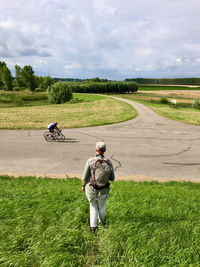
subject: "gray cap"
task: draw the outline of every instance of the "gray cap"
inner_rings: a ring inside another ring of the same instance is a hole
[[[106,144],[103,142],[97,142],[96,145],[96,150],[101,150],[99,151],[105,152],[106,150]]]

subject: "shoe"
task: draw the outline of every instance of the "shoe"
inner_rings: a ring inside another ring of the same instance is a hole
[[[90,229],[93,233],[94,232],[97,230],[97,227],[90,227]]]
[[[104,221],[99,221],[99,225],[105,226],[106,222]]]

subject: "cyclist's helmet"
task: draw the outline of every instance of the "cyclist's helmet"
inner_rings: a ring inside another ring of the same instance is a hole
[[[55,125],[59,124],[57,123],[59,122],[55,121]]]

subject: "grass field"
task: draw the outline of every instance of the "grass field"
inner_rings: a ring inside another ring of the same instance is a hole
[[[20,107],[35,106],[48,105],[48,97],[46,92],[31,92],[30,90],[16,91],[6,91],[0,90],[0,108],[7,107]]]
[[[200,90],[200,87],[196,86],[181,86],[165,85],[144,85],[138,84],[138,91],[153,91],[174,90],[189,90],[187,89],[196,90]]]
[[[16,178],[0,176],[0,216],[1,220],[0,243],[0,266],[47,266],[51,267],[58,266],[200,266],[200,211],[199,207],[200,191],[200,184],[171,182],[162,184],[157,182],[113,182],[106,208],[107,223],[104,227],[100,226],[95,236],[89,229],[89,206],[86,197],[81,191],[81,181],[77,179],[40,179],[28,177]]]
[[[74,94],[74,99],[71,101],[64,104],[56,105],[49,105],[46,99],[40,99],[45,97],[44,93],[35,94],[33,98],[31,95],[23,95],[24,99],[27,99],[28,104],[21,106],[5,107],[0,105],[0,129],[45,129],[49,123],[53,121],[59,121],[59,128],[72,128],[94,126],[122,122],[133,118],[137,116],[137,111],[132,106],[117,100],[116,100],[102,96],[86,94]],[[9,103],[9,105],[14,105],[15,101]],[[31,100],[35,103],[33,105],[29,104]],[[47,104],[43,104],[46,100]],[[35,102],[33,100],[35,96]]]
[[[167,118],[190,124],[196,125],[200,125],[200,109],[196,109],[192,107],[193,103],[197,100],[200,101],[200,91],[190,91],[180,91],[180,94],[176,91],[160,91],[138,92],[137,94],[133,94],[117,95],[120,97],[139,102],[151,108],[159,114]],[[163,97],[168,98],[169,104],[161,104],[160,102]],[[176,107],[172,106],[170,103],[170,99],[176,99],[177,103]]]
[[[0,91],[0,129],[44,129],[52,121],[59,121],[59,126],[62,128],[75,128],[102,125],[121,122],[131,119],[137,116],[137,112],[128,104],[102,96],[86,94],[74,94],[74,99],[68,103],[57,105],[49,105],[46,92],[40,92],[34,93],[26,90],[19,92],[10,92]],[[200,125],[200,114],[199,110],[191,107],[195,100],[200,100],[200,92],[199,87],[188,89],[188,87],[170,86],[139,86],[138,93],[132,94],[118,95],[118,96],[134,100],[146,105],[165,117],[187,123],[196,125]],[[162,104],[159,101],[164,97],[168,98],[169,103],[172,98],[177,100],[177,104],[176,109],[170,105]]]

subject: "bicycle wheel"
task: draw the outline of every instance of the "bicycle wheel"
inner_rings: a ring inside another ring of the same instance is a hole
[[[61,140],[64,141],[65,141],[65,137],[62,133],[61,135]]]
[[[53,137],[51,133],[48,131],[47,130],[44,134],[44,137],[47,142],[49,142],[53,141]]]
[[[61,133],[57,136],[57,140],[60,142],[64,141],[65,140],[65,136]]]
[[[59,136],[60,136],[59,132],[55,132],[53,136],[54,141],[59,141]]]

